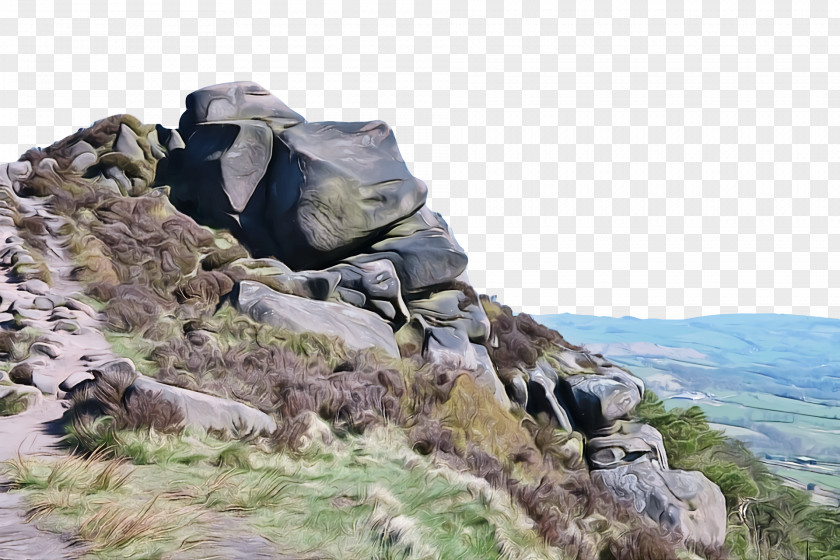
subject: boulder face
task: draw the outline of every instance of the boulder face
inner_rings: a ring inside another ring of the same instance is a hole
[[[724,498],[717,486],[700,473],[665,469],[657,462],[644,458],[610,468],[591,471],[593,480],[607,488],[623,503],[657,522],[663,529],[676,532],[692,540],[708,544],[719,545],[723,543],[726,535],[726,512]]]
[[[212,86],[190,94],[178,133],[186,143],[180,163],[166,180],[173,187],[173,200],[208,224],[230,228],[258,256],[272,255],[295,269],[319,267],[356,253],[358,248],[423,206],[428,191],[424,183],[411,175],[399,152],[394,135],[389,126],[381,121],[349,123],[330,122],[308,123],[271,94],[250,82]]]
[[[278,292],[260,283],[251,281],[242,281],[239,285],[235,301],[236,308],[241,312],[260,322],[287,329],[299,333],[312,332],[342,339],[349,348],[357,350],[369,348],[378,348],[395,357],[399,357],[399,351],[392,330],[383,320],[373,313],[344,303],[318,301]]]

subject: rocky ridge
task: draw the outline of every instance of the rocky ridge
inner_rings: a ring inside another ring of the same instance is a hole
[[[168,205],[204,226],[229,232],[248,252],[244,255],[215,241],[191,240],[205,258],[182,267],[185,256],[165,251],[161,267],[177,278],[190,277],[180,290],[183,305],[190,306],[209,293],[218,295],[211,308],[226,302],[242,316],[278,329],[335,338],[352,352],[376,351],[396,360],[411,360],[463,372],[492,399],[486,403],[505,412],[520,409],[533,416],[547,415],[560,431],[579,439],[592,482],[609,492],[629,512],[644,515],[680,542],[720,548],[726,533],[726,511],[722,492],[699,472],[671,470],[660,433],[632,417],[644,393],[643,383],[630,373],[550,333],[537,356],[521,350],[522,328],[539,329],[514,319],[508,311],[477,295],[466,275],[467,257],[442,217],[425,206],[427,186],[409,173],[386,123],[309,123],[256,83],[238,82],[207,87],[189,95],[178,129],[144,125],[127,116],[112,117],[40,151],[29,151],[19,162],[0,166],[0,235],[4,281],[0,287],[2,326],[12,334],[0,348],[11,365],[1,389],[34,400],[71,398],[98,402],[98,413],[110,414],[102,391],[117,392],[121,403],[162,402],[178,423],[237,437],[268,436],[279,429],[275,416],[251,404],[195,390],[143,374],[104,335],[109,318],[83,296],[97,290],[119,290],[144,268],[120,270],[100,261],[79,266],[84,244],[107,242],[72,237],[73,221],[56,209],[88,196],[95,203],[100,192],[119,197],[143,196]],[[133,236],[132,230],[115,227],[112,236]],[[193,339],[204,337],[201,326],[187,329]],[[134,211],[113,207],[116,214]]]

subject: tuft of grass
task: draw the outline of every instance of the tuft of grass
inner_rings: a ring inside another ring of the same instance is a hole
[[[0,359],[13,363],[22,361],[28,357],[30,347],[39,337],[42,333],[40,330],[30,326],[26,326],[18,329],[8,328],[8,330],[5,325],[0,332]]]
[[[20,456],[5,462],[6,472],[10,479],[10,486],[15,489],[50,490],[85,493],[112,492],[124,487],[134,470],[129,468],[123,458],[108,460],[105,450],[99,450],[85,457],[71,455],[52,461],[41,461],[34,458]]]
[[[147,549],[156,544],[165,542],[173,538],[178,531],[196,522],[202,513],[194,507],[185,507],[173,510],[167,510],[155,507],[159,498],[155,497],[137,509],[128,509],[121,504],[109,502],[104,504],[92,515],[84,519],[78,530],[78,543],[88,546],[89,552],[99,555],[107,555],[135,547]]]
[[[101,416],[85,422],[76,422],[68,425],[65,441],[68,446],[83,453],[101,453],[109,457],[128,459],[138,465],[170,464],[192,465],[207,458],[208,454],[203,451],[203,446],[197,444],[198,440],[190,435],[189,430],[185,431],[182,438],[171,433],[158,432],[152,428],[120,429],[111,416]]]
[[[11,416],[19,414],[26,411],[35,401],[36,397],[34,393],[20,392],[14,390],[10,390],[0,397],[0,417]],[[4,390],[0,385],[0,393]]]

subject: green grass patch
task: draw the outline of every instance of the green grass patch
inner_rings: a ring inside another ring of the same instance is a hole
[[[666,409],[662,402],[647,390],[636,412],[642,420],[658,429],[662,435],[671,468],[700,471],[719,486],[725,497],[728,511],[727,547],[735,558],[791,559],[826,558],[840,559],[840,511],[813,504],[808,493],[784,485],[782,479],[770,473],[764,465],[740,443],[710,429],[704,413],[699,407]]]
[[[112,435],[119,446],[83,457],[72,456],[53,461],[38,457],[10,461],[5,467],[16,491],[26,492],[31,507],[30,516],[55,531],[73,531],[94,557],[164,556],[192,547],[202,551],[208,527],[228,527],[213,539],[238,538],[244,535],[261,535],[277,546],[276,552],[303,557],[332,558],[558,558],[564,555],[546,545],[531,522],[506,493],[495,490],[484,480],[435,464],[432,459],[414,453],[401,429],[389,426],[368,430],[365,434],[335,437],[329,445],[316,440],[298,453],[278,453],[260,446],[187,435],[163,435],[139,431],[119,430]],[[168,450],[193,449],[191,461],[165,457]]]

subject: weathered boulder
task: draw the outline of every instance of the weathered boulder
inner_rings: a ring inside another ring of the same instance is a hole
[[[79,379],[71,390],[85,390],[87,383],[105,383],[117,391],[105,391],[104,394],[117,394],[122,403],[130,403],[132,395],[145,392],[143,396],[170,403],[181,413],[185,426],[207,431],[219,431],[235,437],[245,437],[262,434],[267,435],[276,430],[276,423],[273,418],[266,414],[242,403],[161,383],[136,372],[133,362],[127,359],[119,359],[106,362],[90,370],[93,380]],[[103,403],[107,406],[114,406],[119,403]]]
[[[547,409],[544,403],[548,403],[548,409],[554,416],[563,430],[570,432],[574,430],[566,403],[557,397],[557,386],[559,379],[557,373],[543,360],[539,360],[534,368],[526,371],[528,382],[524,390],[527,410],[534,412]],[[516,387],[517,389],[514,394],[521,398],[522,388]]]
[[[236,437],[246,437],[256,435],[268,435],[276,429],[276,423],[272,417],[260,411],[239,402],[164,384],[139,374],[134,382],[126,391],[126,399],[134,392],[141,391],[151,394],[156,398],[173,404],[184,416],[186,425],[206,431],[220,431]]]
[[[451,327],[466,333],[471,342],[482,343],[487,340],[490,330],[490,322],[480,304],[471,300],[462,290],[450,289],[436,292],[425,298],[412,299],[407,302],[409,312],[421,314],[430,325],[442,327]]]
[[[373,255],[360,255],[345,260],[337,265],[330,267],[327,271],[337,273],[339,277],[337,290],[342,300],[353,305],[376,312],[386,320],[399,324],[410,315],[401,295],[401,283],[393,264],[390,260]]]
[[[294,271],[278,260],[269,258],[242,258],[229,263],[228,270],[239,269],[249,278],[280,292],[299,296],[304,298],[325,301],[338,301],[342,300],[338,290],[341,279],[341,273],[332,270]]]
[[[400,355],[391,327],[374,313],[347,304],[312,300],[275,291],[263,284],[251,281],[243,281],[238,284],[234,301],[237,309],[241,312],[250,315],[254,320],[297,332],[311,332],[340,338],[348,348],[357,349],[378,348],[395,357]]]
[[[699,472],[663,469],[658,462],[644,455],[633,462],[619,464],[612,468],[593,470],[591,474],[593,481],[609,490],[621,502],[648,516],[669,532],[677,532],[687,540],[691,540],[711,546],[719,546],[723,544],[726,532],[726,510],[724,497],[719,488]]]
[[[234,82],[198,90],[187,97],[187,109],[180,121],[179,132],[185,143],[184,151],[167,164],[157,181],[171,183],[173,202],[199,220],[211,226],[228,228],[258,256],[274,256],[296,270],[327,266],[358,252],[358,248],[424,206],[427,190],[425,184],[411,175],[401,156],[391,129],[382,121],[347,123],[309,123],[254,82]]]
[[[186,97],[186,110],[180,118],[179,129],[184,137],[188,137],[199,123],[252,119],[259,119],[271,124],[274,129],[279,130],[303,122],[303,117],[292,110],[275,96],[261,86],[253,82],[243,81],[212,85],[193,92]]]
[[[650,460],[658,462],[663,469],[669,469],[667,457],[662,436],[656,429],[649,425],[641,423],[619,421],[616,426],[616,431],[612,434],[592,438],[588,441],[587,450],[590,463],[593,468],[610,468],[618,465],[632,462],[646,454]]]
[[[332,262],[351,255],[363,244],[372,240],[387,228],[420,209],[425,202],[427,191],[426,184],[411,175],[399,152],[393,132],[382,120],[365,123],[306,123],[290,128],[279,134],[271,176],[280,180],[269,181],[265,211],[277,249],[276,256],[294,268],[307,268]]]
[[[640,402],[644,388],[642,381],[628,372],[584,351],[570,349],[564,352],[554,352],[550,358],[561,367],[557,371],[544,359],[538,360],[536,368],[527,371],[529,382],[527,394],[529,410],[542,409],[554,413],[564,430],[573,428],[587,436],[585,451],[594,481],[608,490],[621,502],[656,521],[665,530],[679,533],[683,538],[711,546],[723,545],[726,529],[725,501],[720,489],[699,472],[670,470],[661,434],[649,425],[625,420]],[[535,385],[544,389],[545,398],[537,391]]]
[[[190,191],[185,196],[176,190],[173,198],[176,203],[183,198],[190,202],[193,213],[210,226],[225,227],[236,233],[241,226],[239,216],[246,208],[258,185],[264,177],[272,156],[273,136],[271,128],[265,122],[254,120],[241,120],[197,125],[189,137],[183,157],[185,169],[189,171]],[[263,224],[247,224],[259,227],[259,234],[264,235],[265,229]],[[244,233],[255,234],[252,230],[243,228]]]

